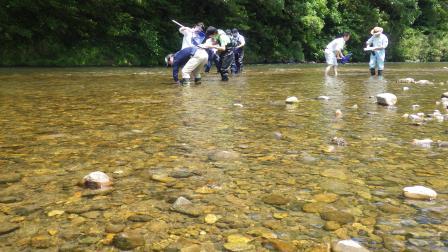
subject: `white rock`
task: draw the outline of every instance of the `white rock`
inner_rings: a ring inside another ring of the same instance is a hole
[[[416,81],[412,78],[402,78],[404,79],[400,79],[396,82],[401,83],[413,83]]]
[[[415,110],[419,109],[420,107],[420,105],[414,104],[416,105],[412,105],[412,109]]]
[[[333,247],[332,250],[335,252],[368,252],[369,250],[365,248],[357,242],[353,240],[340,240],[342,241],[338,241]]]
[[[423,139],[421,140],[417,139],[413,139],[413,140],[412,144],[417,146],[426,148],[430,148],[432,143],[433,143],[433,140],[429,139]]]
[[[401,116],[404,118],[409,118],[409,114],[407,113],[406,113]]]
[[[409,87],[403,87],[403,91],[406,91],[410,89]]]
[[[317,100],[330,100],[330,97],[328,96],[321,96],[317,97]]]
[[[99,189],[107,187],[111,185],[112,181],[110,177],[106,174],[100,171],[96,171],[86,175],[83,179],[83,183],[85,187],[93,189]]]
[[[434,84],[434,83],[428,80],[421,80],[414,82],[417,84],[425,85]]]
[[[437,197],[437,193],[433,190],[429,188],[422,186],[413,186],[411,187],[407,187],[403,188],[404,196],[408,198],[414,199],[429,200],[435,199]]]
[[[297,97],[293,96],[289,97],[288,97],[285,102],[288,104],[298,103],[299,101]]]
[[[377,103],[381,105],[390,106],[396,104],[397,100],[397,98],[394,94],[390,93],[381,93],[376,95]]]
[[[412,120],[417,121],[423,120],[423,118],[415,114],[412,114],[407,117]]]
[[[441,97],[444,98],[448,98],[448,92],[444,92]]]
[[[239,103],[235,103],[234,105],[233,103],[233,106],[243,108],[244,106],[243,105]]]

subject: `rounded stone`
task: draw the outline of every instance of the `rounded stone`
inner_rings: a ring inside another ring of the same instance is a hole
[[[271,195],[267,195],[262,198],[262,201],[267,204],[274,205],[284,205],[288,204],[290,200],[286,198],[281,195],[275,194],[269,194]]]
[[[354,221],[354,216],[348,213],[340,211],[330,211],[326,212],[322,212],[320,215],[322,219],[329,221],[333,221],[337,222],[341,224],[345,224],[350,223]]]
[[[137,247],[142,246],[146,243],[144,239],[140,234],[127,232],[129,233],[122,233],[115,235],[112,241],[112,244],[119,249],[124,250],[131,250]]]

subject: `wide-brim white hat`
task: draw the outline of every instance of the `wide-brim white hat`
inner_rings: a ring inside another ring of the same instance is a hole
[[[383,28],[379,27],[374,27],[371,31],[370,33],[373,35],[381,34],[383,32]]]

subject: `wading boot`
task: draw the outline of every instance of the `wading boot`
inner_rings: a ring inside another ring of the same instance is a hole
[[[228,75],[229,74],[222,74],[222,79],[220,80],[224,81],[228,81],[229,80]]]
[[[375,69],[374,68],[370,68],[370,72],[371,76],[374,76],[375,74]]]
[[[383,74],[383,70],[378,70],[378,76],[382,76]]]
[[[184,86],[189,86],[190,84],[190,79],[188,78],[183,78],[181,81],[181,85]]]
[[[202,84],[201,83],[201,78],[195,78],[195,80],[194,80],[196,85]]]

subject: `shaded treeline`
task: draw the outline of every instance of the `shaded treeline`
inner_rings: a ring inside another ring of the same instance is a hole
[[[213,25],[219,28],[238,28],[247,39],[246,58],[248,62],[286,62],[323,61],[323,48],[333,38],[344,31],[352,32],[352,37],[346,48],[354,53],[354,60],[365,61],[367,56],[362,49],[372,27],[381,25],[390,39],[390,46],[387,53],[389,61],[448,61],[448,0],[442,0],[251,0],[213,0],[191,1],[155,0],[2,0],[0,8],[0,65],[72,66],[79,65],[133,65],[150,66],[160,64],[166,53],[175,51],[180,48],[181,38],[176,25],[169,20],[174,19],[187,25],[201,21],[207,25]]]

